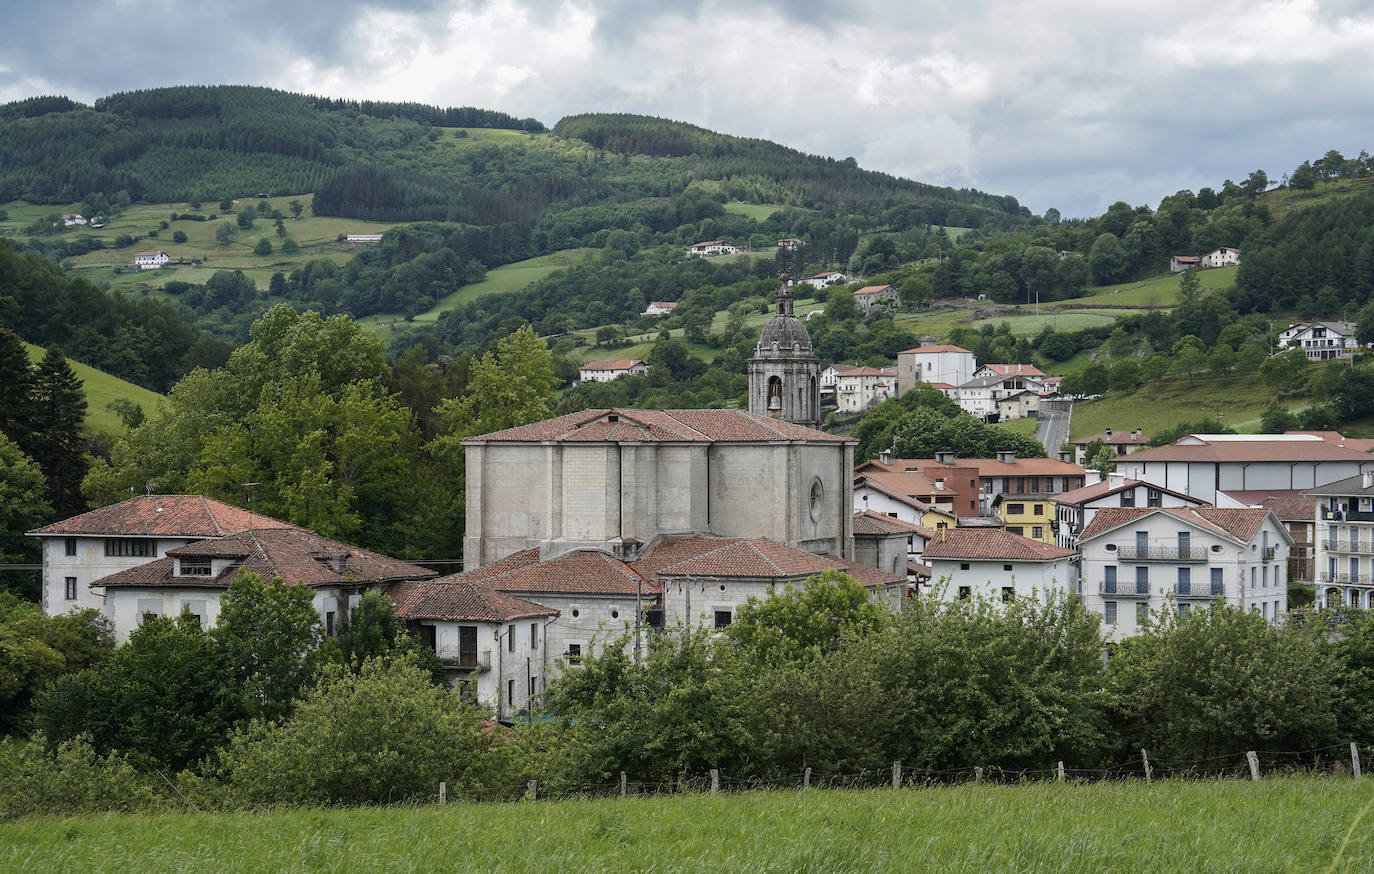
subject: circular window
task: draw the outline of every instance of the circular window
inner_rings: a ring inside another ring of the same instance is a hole
[[[1108,544],[1106,547],[1107,551],[1117,551],[1117,544]]]
[[[822,509],[824,490],[822,482],[819,478],[815,478],[811,486],[810,493],[810,515],[813,521],[819,521]]]
[[[571,612],[571,616],[574,618],[578,618],[581,612],[577,609],[573,609]]]
[[[1219,553],[1223,551],[1223,547],[1220,545],[1212,545],[1211,550],[1215,553]]]
[[[618,619],[620,614],[618,610],[611,610],[611,619]]]
[[[727,588],[725,584],[721,584],[719,588],[721,592],[725,592]]]

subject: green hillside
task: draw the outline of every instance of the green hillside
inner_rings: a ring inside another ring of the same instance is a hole
[[[141,406],[146,414],[151,414],[165,397],[74,360],[68,360],[76,376],[82,381],[86,393],[87,405],[85,424],[90,431],[115,437],[122,435],[126,430],[119,416],[106,408],[111,401],[120,398],[129,400]],[[30,360],[37,364],[43,357],[46,350],[41,347],[25,343]]]

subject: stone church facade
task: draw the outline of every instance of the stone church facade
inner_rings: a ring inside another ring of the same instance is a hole
[[[809,333],[802,321],[795,316],[791,291],[785,274],[777,298],[775,314],[762,330],[755,354],[748,362],[749,412],[812,428],[818,428],[821,422],[819,385],[820,363],[815,354]]]

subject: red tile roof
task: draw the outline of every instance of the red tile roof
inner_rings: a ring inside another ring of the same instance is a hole
[[[1199,463],[1244,462],[1284,462],[1347,461],[1368,463],[1374,461],[1369,454],[1358,450],[1333,444],[1315,435],[1276,435],[1290,439],[1265,439],[1261,436],[1237,438],[1233,435],[1187,435],[1172,444],[1143,450],[1124,457],[1132,463],[1164,461],[1185,461]],[[1292,439],[1301,436],[1308,439]]]
[[[896,290],[890,285],[875,285],[871,286],[866,286],[855,290],[852,294],[856,296],[863,295],[873,295],[888,290]]]
[[[1311,431],[1293,430],[1284,433],[1289,434],[1314,435],[1331,444],[1363,452],[1369,452],[1374,451],[1374,439],[1352,438],[1343,435],[1336,431]]]
[[[388,594],[396,604],[398,615],[404,619],[424,619],[458,621],[503,622],[532,617],[558,615],[558,611],[529,601],[507,595],[462,578],[462,573],[429,580],[400,582],[389,588]]]
[[[934,530],[894,518],[870,509],[854,515],[853,522],[853,532],[855,536],[864,535],[874,536],[919,534],[923,537],[930,538],[936,536]]]
[[[943,530],[928,542],[922,554],[924,559],[971,559],[1029,561],[1051,561],[1076,555],[1074,550],[1059,547],[994,528],[956,528]]]
[[[834,561],[767,539],[746,540],[731,538],[724,544],[711,551],[659,569],[658,576],[688,576],[778,578],[815,575],[835,567]]]
[[[985,368],[1002,376],[1045,376],[1044,372],[1032,364],[985,364],[980,369]]]
[[[831,434],[740,410],[663,410],[602,409],[583,411],[467,439],[464,444],[495,442],[760,442],[799,441],[835,443],[856,442],[851,438]]]
[[[1249,542],[1272,511],[1266,508],[1219,508],[1209,507],[1160,508],[1104,508],[1098,511],[1093,520],[1080,536],[1080,542],[1086,541],[1154,513],[1164,513],[1203,529],[1240,542]]]
[[[862,478],[869,484],[887,493],[894,493],[910,497],[921,495],[953,495],[957,492],[946,487],[942,488],[936,484],[934,478],[917,471],[886,472],[882,471],[870,471],[863,474]],[[856,486],[861,485],[856,481]]]
[[[868,366],[858,366],[842,371],[837,370],[837,376],[851,377],[854,376],[878,376],[892,378],[895,374],[881,369]]]
[[[302,528],[266,528],[246,531],[218,538],[211,538],[168,550],[165,557],[97,579],[91,586],[117,587],[130,586],[203,587],[224,588],[239,574],[254,573],[267,580],[279,577],[288,583],[321,586],[347,584],[375,584],[400,580],[433,577],[434,571],[327,538]],[[179,558],[231,559],[230,564],[215,577],[175,577],[175,560]],[[342,570],[334,569],[338,556],[344,556]]]
[[[148,536],[174,537],[215,537],[253,529],[294,527],[288,523],[213,499],[197,495],[147,495],[136,497],[47,525],[29,533],[37,535]]]
[[[971,351],[954,345],[944,344],[936,344],[917,347],[900,352],[899,355],[914,354],[928,354],[948,352],[969,354],[973,354]]]
[[[641,360],[637,359],[618,359],[616,360],[610,360],[588,361],[580,366],[579,370],[628,370],[645,363]]]
[[[930,477],[940,476],[940,471],[955,468],[977,468],[979,477],[1012,476],[1083,476],[1087,473],[1083,467],[1049,458],[1018,458],[1011,462],[1004,462],[994,459],[956,458],[950,465],[931,459],[895,459],[885,465],[877,464],[891,471],[917,470]]]
[[[1104,431],[1091,436],[1071,441],[1075,445],[1088,445],[1095,441],[1100,441],[1106,444],[1137,444],[1144,445],[1149,443],[1150,438],[1142,433],[1138,434],[1132,431],[1122,431],[1113,429],[1110,435]]]
[[[657,587],[645,580],[625,563],[604,552],[593,550],[576,550],[542,562],[517,563],[500,573],[483,574],[484,569],[474,572],[475,578],[466,574],[458,575],[461,579],[473,581],[495,590],[508,593],[551,594],[623,595],[631,597],[658,593]]]

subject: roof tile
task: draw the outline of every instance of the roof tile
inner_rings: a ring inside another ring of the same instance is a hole
[[[288,523],[210,498],[198,495],[147,495],[135,497],[56,522],[30,532],[35,535],[149,536],[173,537],[215,537],[253,529],[294,527]]]

